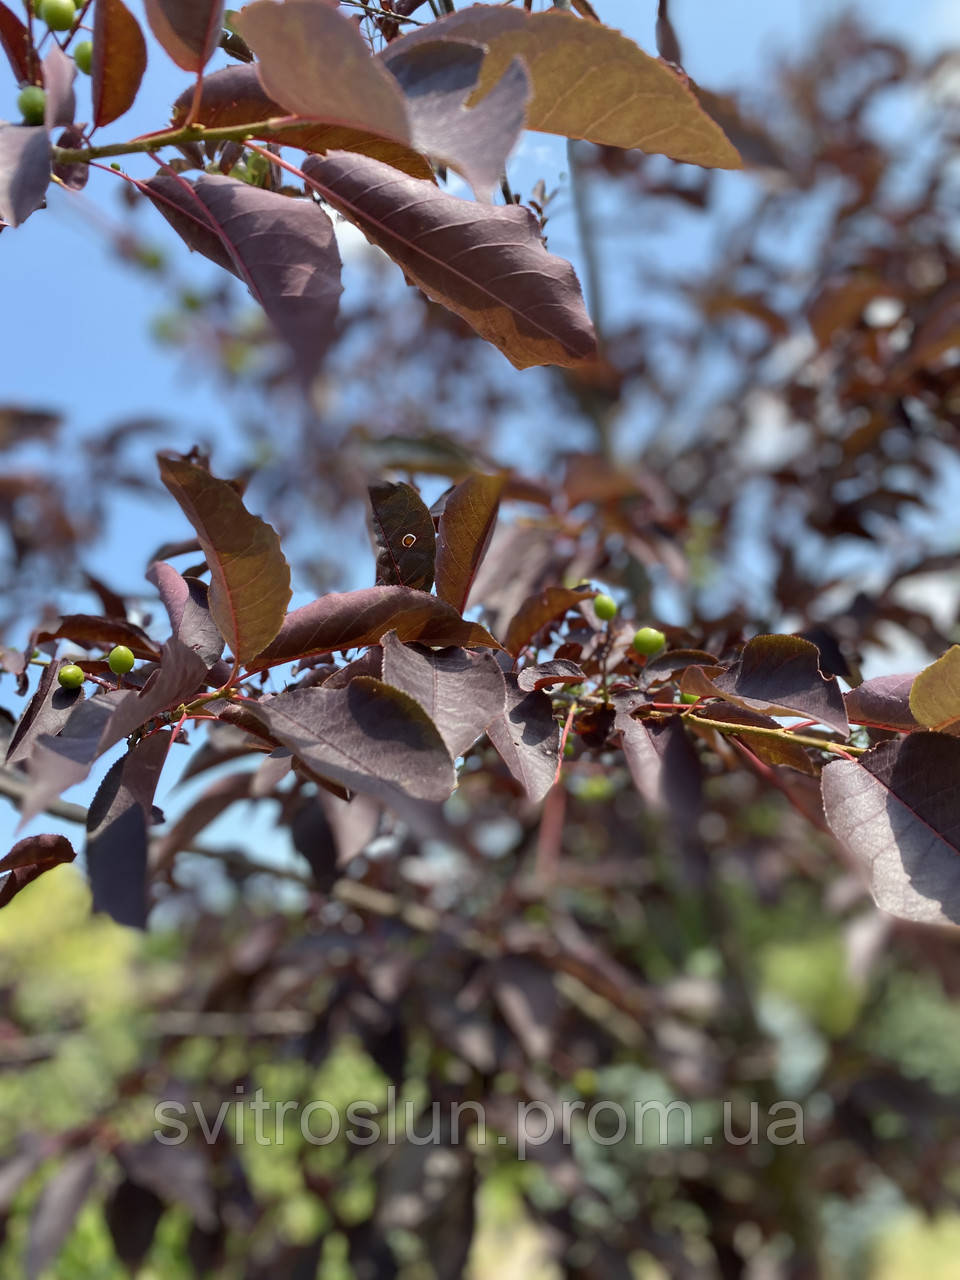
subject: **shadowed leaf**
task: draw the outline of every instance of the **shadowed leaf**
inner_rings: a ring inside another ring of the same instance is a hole
[[[410,696],[371,677],[360,676],[342,690],[318,688],[289,691],[246,707],[263,724],[272,736],[318,774],[353,789],[388,802],[402,796],[435,801],[446,799],[456,783],[453,764],[440,733],[423,709]]]
[[[186,71],[201,71],[217,46],[221,32],[224,6],[222,0],[144,0],[146,15],[153,34],[176,64]]]
[[[118,923],[137,928],[145,928],[147,916],[147,836],[154,796],[170,743],[171,731],[162,731],[145,737],[110,768],[96,794],[88,812],[85,857],[93,895],[93,909],[107,914]]]
[[[44,834],[29,837],[18,842],[0,861],[0,907],[6,905],[21,889],[54,866],[74,861],[76,854],[70,842],[64,836],[52,834]]]
[[[509,623],[504,643],[508,652],[516,657],[536,634],[549,623],[562,619],[565,614],[596,594],[593,590],[570,589],[562,587],[551,587],[526,598]]]
[[[308,378],[314,375],[333,338],[341,291],[339,253],[330,218],[311,201],[297,200],[222,175],[204,175],[190,182],[180,176],[160,175],[138,185],[187,244],[243,281],[294,355],[300,373]]]
[[[436,574],[436,595],[460,611],[464,609],[477,572],[486,553],[494,530],[505,481],[503,476],[476,473],[461,481],[446,498],[437,533]]]
[[[155,642],[138,626],[117,618],[106,618],[84,614],[62,615],[55,627],[40,628],[33,636],[33,643],[44,643],[60,639],[69,640],[86,648],[100,648],[108,650],[119,644],[129,647],[137,658],[154,661],[160,656],[160,646]]]
[[[475,654],[455,647],[437,651],[402,644],[392,631],[383,637],[383,682],[409,694],[426,712],[438,729],[452,758],[460,756],[473,744],[496,717],[504,715],[505,689],[503,675],[494,657],[489,653]]]
[[[486,201],[506,170],[506,162],[523,129],[526,103],[530,95],[529,79],[521,59],[514,59],[491,91],[470,110],[464,104],[475,87],[485,55],[482,45],[451,39],[410,45],[400,42],[386,47],[382,58],[404,92],[414,144],[437,163],[454,169],[469,182],[477,196]]]
[[[0,124],[0,218],[14,228],[21,224],[42,205],[51,174],[51,147],[47,130],[41,126],[32,127],[4,124]]]
[[[402,90],[380,61],[373,58],[357,26],[334,8],[314,0],[289,0],[281,6],[266,0],[260,0],[245,7],[235,20],[236,28],[258,56],[257,70],[266,93],[284,106],[289,113],[362,130],[409,144],[412,140]]]
[[[290,573],[275,530],[264,521],[247,511],[234,487],[185,459],[158,458],[162,480],[176,499],[196,531],[211,572],[210,610],[237,663],[248,663],[278,634],[290,596]]]
[[[528,128],[623,148],[636,148],[706,167],[741,168],[740,158],[717,124],[703,111],[684,77],[648,54],[615,30],[556,10],[531,15],[516,8],[478,4],[444,18],[392,45],[392,51],[420,42],[450,37],[478,41],[489,47],[475,96],[479,98],[499,80],[511,60],[520,55],[529,70],[534,92],[527,111]]]
[[[91,88],[94,124],[98,127],[111,122],[129,110],[136,98],[147,63],[146,45],[139,24],[122,0],[96,0],[94,12],[93,55],[91,74]]]
[[[521,784],[529,800],[536,803],[543,799],[554,783],[559,756],[559,727],[554,717],[551,699],[541,691],[526,693],[519,689],[515,675],[508,673],[504,676],[506,687],[506,712],[488,726],[487,732],[491,742],[512,774]]]
[[[929,923],[960,923],[960,832],[956,816],[960,800],[960,742],[950,735],[922,732],[881,744],[855,761],[840,760],[829,763],[822,772],[822,791],[827,822],[835,837],[852,852],[866,874],[876,905],[897,917]]]
[[[857,687],[844,695],[848,717],[852,722],[880,726],[903,731],[911,731],[919,726],[911,710],[910,703],[911,689],[916,678],[915,673],[879,677],[865,681]]]
[[[305,122],[302,127],[288,128],[275,132],[265,129],[257,130],[254,136],[262,140],[275,140],[308,152],[324,152],[328,150],[358,151],[415,177],[433,181],[433,171],[425,157],[408,145],[361,130],[341,125],[318,122]],[[204,78],[196,120],[208,127],[224,127],[286,117],[287,110],[267,95],[261,83],[255,66],[236,66],[213,72]],[[185,121],[193,100],[193,89],[188,89],[175,101],[173,109],[173,124],[178,127]]]
[[[58,45],[54,44],[43,61],[43,78],[46,95],[44,115],[44,127],[48,130],[60,126],[68,126],[73,123],[76,106],[76,99],[73,87],[77,72],[73,60],[65,55]]]
[[[397,585],[429,592],[433,582],[436,547],[436,537],[432,516],[416,489],[409,484],[384,482],[369,486],[368,490],[372,511],[372,519],[378,550],[376,565],[378,585]]]
[[[310,184],[336,210],[360,228],[369,241],[384,250],[428,297],[458,314],[485,339],[497,346],[518,369],[547,364],[570,366],[595,356],[595,337],[571,264],[546,252],[535,216],[526,208],[481,206],[443,193],[429,183],[413,179],[365,156],[333,151],[325,157],[309,156],[302,169]]]
[[[199,655],[209,668],[221,657],[225,643],[210,613],[207,586],[200,579],[185,578],[170,565],[162,561],[151,564],[146,576],[157,589],[169,617],[173,636]]]
[[[712,686],[730,701],[767,714],[780,715],[795,714],[813,719],[847,736],[849,729],[842,693],[835,678],[825,678],[820,671],[818,650],[813,643],[791,635],[760,635],[746,643],[738,661],[729,670],[712,679]]]
[[[620,712],[614,724],[622,732],[622,747],[631,777],[637,790],[653,811],[669,816],[678,828],[689,834],[695,828],[702,806],[702,773],[699,759],[685,728],[677,717],[653,724]]]
[[[19,84],[31,81],[31,63],[32,59],[28,29],[6,4],[0,2],[0,45],[3,49],[16,79]]]
[[[742,739],[751,752],[766,764],[787,766],[809,775],[816,775],[818,771],[802,745],[781,736],[775,737],[760,733],[750,734],[750,728],[782,730],[781,726],[773,718],[741,706],[721,701],[714,701],[701,712],[707,719],[743,726],[743,731],[735,736]]]
[[[560,659],[525,667],[518,675],[518,687],[525,692],[549,688],[558,684],[575,684],[585,680],[585,674],[580,666],[570,660]]]
[[[709,653],[698,650],[671,650],[656,657],[647,659],[639,676],[639,684],[642,689],[647,689],[654,684],[667,680],[689,667],[694,666],[710,667],[716,665],[716,659]]]
[[[140,1267],[151,1247],[157,1226],[165,1210],[164,1202],[151,1191],[126,1178],[117,1185],[104,1206],[104,1218],[118,1257],[123,1264],[135,1271]]]
[[[316,654],[364,647],[378,643],[386,632],[394,630],[402,642],[419,641],[425,644],[500,647],[480,624],[464,621],[452,607],[426,593],[403,587],[382,586],[346,593],[331,593],[287,615],[276,638],[260,656],[266,662],[291,661]]]
[[[909,694],[909,711],[921,726],[944,729],[960,718],[960,646],[954,645],[932,664],[921,671],[914,678]]]
[[[61,688],[57,679],[60,662],[51,662],[42,669],[37,688],[16,726],[7,746],[5,762],[11,764],[28,759],[38,736],[42,734],[54,735],[62,729],[77,703],[84,699],[83,687],[73,690]]]

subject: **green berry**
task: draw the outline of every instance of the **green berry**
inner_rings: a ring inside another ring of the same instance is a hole
[[[699,700],[700,694],[682,692],[680,696],[680,702],[684,704],[691,705],[697,703]]]
[[[133,653],[127,646],[119,645],[113,648],[108,656],[108,664],[112,672],[119,676],[128,673],[133,667],[135,663],[135,658]]]
[[[46,98],[45,91],[38,85],[28,85],[21,90],[18,96],[17,105],[26,124],[33,125],[43,124]]]
[[[616,617],[618,610],[617,602],[608,594],[602,593],[593,598],[593,606],[597,617],[602,621],[609,621]]]
[[[40,11],[41,18],[52,31],[68,31],[73,27],[76,17],[76,8],[74,0],[42,0]]]
[[[633,648],[636,653],[648,657],[659,652],[664,646],[666,642],[666,636],[662,631],[651,627],[642,627],[635,632],[632,643]]]
[[[61,667],[58,673],[58,681],[61,687],[70,690],[78,689],[83,684],[85,677],[83,670],[77,665],[72,663],[68,663]]]
[[[79,42],[74,48],[74,61],[77,68],[83,73],[87,75],[91,75],[93,55],[93,45],[90,40]]]

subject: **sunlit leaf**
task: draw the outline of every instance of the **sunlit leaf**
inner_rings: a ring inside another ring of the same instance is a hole
[[[221,32],[224,7],[223,0],[144,0],[147,19],[155,37],[175,63],[185,70],[197,72],[204,67],[217,46]]]
[[[43,834],[29,837],[18,842],[0,861],[0,907],[4,906],[23,888],[52,867],[74,861],[76,854],[70,842],[62,835]]]
[[[94,11],[93,54],[91,85],[94,124],[98,127],[111,122],[129,110],[136,98],[147,63],[146,45],[139,24],[122,0],[96,0]]]
[[[960,646],[954,645],[932,664],[921,671],[914,677],[909,694],[909,709],[916,721],[926,727],[943,729],[960,719]]]
[[[45,127],[0,124],[0,219],[16,228],[43,204],[51,173],[51,147],[48,133]]]
[[[465,608],[475,577],[488,548],[495,527],[505,480],[503,476],[476,473],[461,481],[446,498],[437,531],[436,578],[437,595],[461,611]]]

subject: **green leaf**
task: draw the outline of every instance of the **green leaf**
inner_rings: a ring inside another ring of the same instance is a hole
[[[185,459],[158,457],[162,479],[194,527],[211,572],[210,609],[218,628],[227,642],[237,663],[248,663],[270,643],[280,630],[291,595],[289,567],[281,550],[278,536],[272,526],[248,512],[234,487]]]

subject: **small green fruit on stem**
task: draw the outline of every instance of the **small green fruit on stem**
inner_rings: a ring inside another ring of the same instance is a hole
[[[129,672],[135,664],[135,658],[133,653],[127,646],[118,645],[113,648],[108,656],[108,665],[113,674],[120,676]]]
[[[636,653],[648,657],[659,652],[664,646],[667,638],[663,632],[655,628],[647,626],[639,629],[635,632],[632,643],[632,647]]]
[[[593,606],[597,617],[602,621],[610,621],[618,614],[618,607],[616,601],[608,594],[602,593],[593,598]]]
[[[61,687],[70,690],[78,689],[83,684],[85,677],[83,670],[76,664],[68,663],[61,667],[58,673],[58,681]]]
[[[73,27],[76,17],[76,8],[74,0],[42,0],[40,8],[40,16],[50,29],[56,31],[68,31]]]
[[[87,40],[79,43],[74,47],[74,62],[79,71],[90,76],[92,68],[93,46],[91,41]]]
[[[45,92],[39,85],[28,85],[21,90],[17,99],[17,105],[24,121],[29,125],[38,125],[43,123],[46,97]]]

